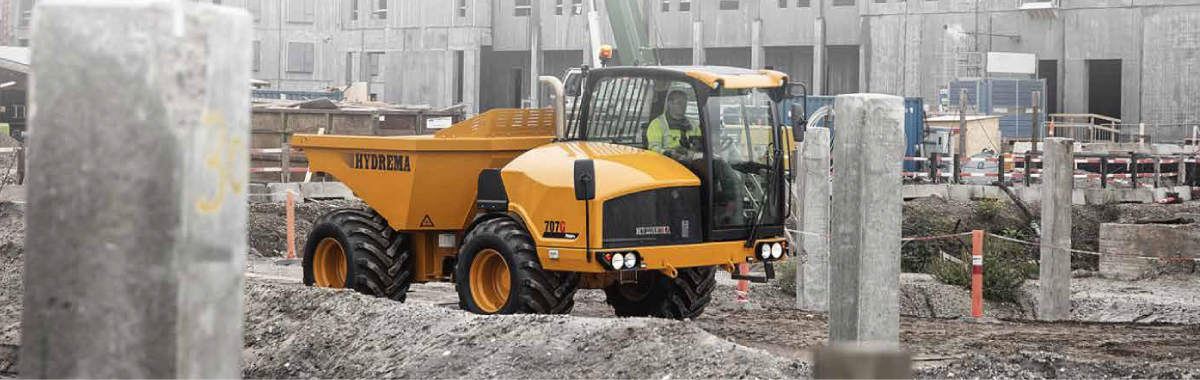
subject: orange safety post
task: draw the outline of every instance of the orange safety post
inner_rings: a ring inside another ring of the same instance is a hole
[[[748,302],[749,285],[749,281],[744,279],[738,281],[737,296],[737,302]],[[749,275],[749,264],[745,263],[739,263],[738,266],[738,273],[743,276]]]
[[[286,206],[287,252],[286,259],[296,259],[295,253],[294,224],[294,205],[293,190],[287,190]]]
[[[983,286],[983,256],[984,230],[974,230],[972,233],[972,290],[971,294],[972,298],[972,316],[980,319],[983,315],[982,290]]]

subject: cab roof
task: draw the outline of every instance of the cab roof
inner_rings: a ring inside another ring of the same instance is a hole
[[[734,89],[769,88],[781,87],[787,79],[787,74],[773,70],[754,70],[742,68],[723,66],[625,66],[623,67],[602,68],[595,70],[616,71],[632,74],[681,74],[695,79],[711,88],[717,88],[719,83],[723,88]]]

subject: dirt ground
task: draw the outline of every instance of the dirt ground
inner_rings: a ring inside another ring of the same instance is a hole
[[[901,320],[901,343],[913,356],[919,378],[1068,378],[1184,378],[1200,376],[1200,325],[1164,324],[1157,322],[1037,322],[1024,319],[1002,320],[989,325],[957,319],[954,307],[937,310],[954,318],[920,318],[906,315]],[[724,275],[714,295],[714,301],[701,318],[681,323],[746,348],[760,350],[783,360],[778,374],[806,376],[812,351],[827,343],[827,314],[806,312],[791,308],[793,298],[769,284],[752,284],[749,307],[733,301],[734,283]],[[617,320],[604,300],[604,291],[582,289],[576,296],[576,306],[571,315],[580,320]],[[447,284],[413,285],[408,304],[422,304],[447,309],[456,309],[454,289]],[[299,270],[294,266],[281,269],[269,260],[257,259],[250,271],[272,271],[270,278],[252,276],[250,282],[271,282],[276,292],[299,287]],[[1081,292],[1105,288],[1106,278],[1078,278],[1073,296],[1076,317],[1088,314],[1077,305],[1103,301],[1103,298],[1081,298]],[[1121,283],[1126,288],[1150,291],[1162,283],[1175,282],[1192,290],[1200,289],[1200,278],[1165,278],[1155,282]],[[586,378],[593,373],[575,363],[564,363],[572,372],[552,374],[569,378]],[[910,289],[932,279],[918,275],[906,275],[901,289]],[[629,373],[630,378],[661,378],[662,372],[641,371]],[[966,293],[962,290],[960,310],[968,310]],[[293,333],[279,338],[293,342],[300,337]],[[247,368],[246,376],[273,376],[252,372]],[[941,292],[954,292],[953,286],[943,285]],[[1121,301],[1109,303],[1111,307],[1124,307]],[[631,340],[617,345],[642,345]],[[1169,304],[1159,304],[1158,310],[1170,309]],[[575,331],[563,330],[558,333],[575,335]],[[720,371],[703,374],[731,375]],[[304,376],[304,371],[287,374]],[[359,373],[370,377],[377,373]],[[1189,314],[1200,314],[1193,308]],[[462,315],[474,319],[480,316]]]
[[[792,309],[793,298],[773,284],[753,284],[750,304],[734,302],[734,282],[721,272],[714,300],[703,316],[691,321],[615,318],[600,291],[584,290],[576,295],[577,306],[570,316],[479,316],[456,310],[457,296],[450,284],[415,284],[408,303],[402,304],[343,291],[310,288],[299,285],[300,267],[276,264],[277,257],[249,255],[247,266],[243,376],[250,378],[328,378],[367,377],[476,378],[801,378],[810,376],[809,362],[813,351],[826,343],[827,315]],[[1172,276],[1132,283],[1085,276],[1072,279],[1073,316],[1086,322],[1045,323],[1028,321],[1032,304],[986,306],[996,317],[1011,318],[994,323],[971,323],[956,318],[966,311],[966,290],[938,283],[922,273],[902,275],[901,338],[903,348],[913,354],[918,378],[1108,378],[1121,377],[1200,378],[1200,301],[1200,276]],[[0,377],[14,376],[19,332],[24,205],[0,202],[0,366]],[[274,255],[283,239],[280,205],[251,206],[251,244]],[[296,220],[310,223],[326,210],[355,203],[306,203]]]

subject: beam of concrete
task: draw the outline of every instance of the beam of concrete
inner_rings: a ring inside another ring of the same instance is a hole
[[[30,173],[28,205],[23,318],[19,373],[32,378],[240,378],[243,306],[243,267],[246,243],[251,44],[251,16],[243,10],[172,0],[116,1],[59,0],[38,2],[35,14],[31,100]]]
[[[1071,212],[1074,176],[1073,140],[1064,138],[1046,138],[1044,142],[1042,198],[1042,229],[1039,272],[1040,294],[1038,305],[1038,318],[1046,321],[1065,320],[1070,318],[1070,289],[1071,255],[1068,249],[1071,245],[1072,216]]]
[[[900,196],[902,187],[901,162],[904,151],[904,114],[903,97],[873,94],[838,95],[835,102],[837,125],[833,163],[836,175],[833,185],[829,328],[831,342],[871,342],[875,344],[898,345],[900,252],[902,200]]]
[[[811,128],[806,132],[802,159],[798,159],[800,168],[796,172],[800,200],[793,209],[800,213],[797,228],[804,233],[799,234],[799,240],[805,253],[805,259],[802,265],[797,265],[796,282],[797,307],[802,310],[819,311],[829,311],[829,227],[829,206],[831,191],[829,180],[830,176],[830,134],[828,128]]]

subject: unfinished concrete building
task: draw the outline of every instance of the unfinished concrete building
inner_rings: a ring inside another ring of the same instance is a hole
[[[663,63],[775,67],[805,82],[817,93],[877,92],[926,98],[926,104],[937,104],[940,92],[953,78],[987,75],[980,57],[989,52],[1031,53],[1037,55],[1037,77],[1046,80],[1046,112],[1095,113],[1122,119],[1126,122],[1184,126],[1200,121],[1200,98],[1188,95],[1200,86],[1199,0],[640,0],[651,41]],[[254,75],[281,90],[319,90],[360,82],[369,82],[369,93],[382,101],[439,106],[466,103],[470,112],[527,104],[530,91],[531,31],[537,31],[541,54],[537,74],[560,75],[566,68],[582,64],[587,49],[585,0],[456,0],[425,2],[393,0],[205,0],[249,9],[257,18]],[[8,7],[15,19],[9,28],[8,44],[28,44],[28,16],[35,0],[12,0]],[[605,40],[612,34],[603,21]]]

